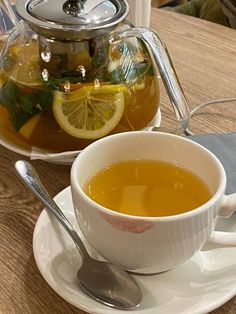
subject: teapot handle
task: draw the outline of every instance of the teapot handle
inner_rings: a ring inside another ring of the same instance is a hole
[[[131,28],[123,31],[111,33],[110,42],[112,42],[126,38],[135,37],[141,39],[153,57],[160,74],[166,90],[179,123],[180,128],[185,132],[189,125],[191,116],[189,108],[183,91],[176,73],[169,54],[165,45],[161,40],[157,34],[153,31],[147,28]]]

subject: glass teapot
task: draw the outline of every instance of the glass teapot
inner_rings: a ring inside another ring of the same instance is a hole
[[[190,116],[187,103],[165,46],[154,32],[146,28],[135,28],[126,18],[129,13],[129,6],[126,0],[40,0],[17,0],[17,10],[22,20],[10,33],[2,51],[0,61],[0,126],[6,128],[13,139],[29,147],[34,147],[51,152],[59,152],[80,150],[97,139],[113,133],[153,128],[157,127],[157,114],[159,106],[159,87],[156,72],[156,67],[161,76],[178,120],[180,129],[184,130],[188,127]]]

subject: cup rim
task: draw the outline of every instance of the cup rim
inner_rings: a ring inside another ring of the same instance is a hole
[[[217,199],[224,195],[225,195],[226,181],[227,180],[225,171],[223,166],[219,159],[209,150],[200,144],[187,138],[174,134],[167,133],[163,132],[143,131],[128,131],[130,132],[119,133],[110,135],[100,139],[87,146],[75,159],[73,162],[70,175],[71,179],[71,185],[75,186],[77,190],[83,199],[88,202],[90,206],[97,207],[102,213],[107,214],[111,216],[117,216],[121,218],[132,219],[143,221],[151,222],[164,221],[175,220],[179,220],[183,219],[200,214],[202,212],[213,205]],[[125,214],[105,207],[97,203],[88,196],[83,190],[79,182],[78,183],[77,173],[80,173],[77,170],[78,164],[81,158],[91,150],[100,145],[101,142],[109,141],[116,137],[125,137],[130,135],[135,136],[139,136],[143,134],[146,134],[147,137],[149,133],[150,134],[155,134],[154,136],[161,135],[159,136],[173,137],[178,138],[180,141],[187,142],[208,154],[218,168],[220,173],[220,181],[217,189],[211,198],[205,203],[198,207],[186,212],[175,215],[163,216],[138,216]]]

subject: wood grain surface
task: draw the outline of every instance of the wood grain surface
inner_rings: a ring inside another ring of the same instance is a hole
[[[152,27],[164,41],[168,48],[190,107],[192,109],[201,104],[211,100],[236,97],[235,81],[236,77],[236,31],[229,28],[192,17],[156,9],[153,9],[152,20]],[[193,117],[191,124],[191,129],[197,134],[214,132],[219,133],[223,132],[236,131],[236,101],[230,103],[213,105],[201,111],[201,114]],[[162,90],[161,99],[162,115],[163,119],[162,123],[171,129],[174,116],[166,93]]]
[[[0,313],[5,314],[15,313],[13,314],[62,313],[66,314],[75,313],[80,314],[85,313],[68,304],[50,288],[39,273],[34,260],[32,250],[32,237],[35,223],[43,207],[22,184],[17,177],[14,168],[14,162],[22,157],[0,146],[0,272]],[[171,54],[191,108],[210,99],[236,96],[235,84],[236,78],[236,32],[230,29],[193,18],[168,12],[162,12],[157,9],[153,9],[152,16],[152,26],[166,43]],[[211,115],[204,114],[193,121],[192,126],[197,133],[207,133],[212,131],[223,132],[235,130],[236,109],[232,106],[217,106],[213,107]],[[60,166],[38,161],[32,162],[50,193],[53,196],[69,185],[69,166]],[[173,124],[173,113],[167,96],[161,83],[161,102],[163,125],[170,129]],[[211,314],[236,314],[236,297],[216,310]]]

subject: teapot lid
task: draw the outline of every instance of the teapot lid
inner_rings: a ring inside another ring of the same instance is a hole
[[[50,0],[18,0],[16,5],[18,14],[38,33],[48,38],[64,40],[77,40],[94,37],[108,32],[111,30],[129,14],[129,6],[126,0]]]

